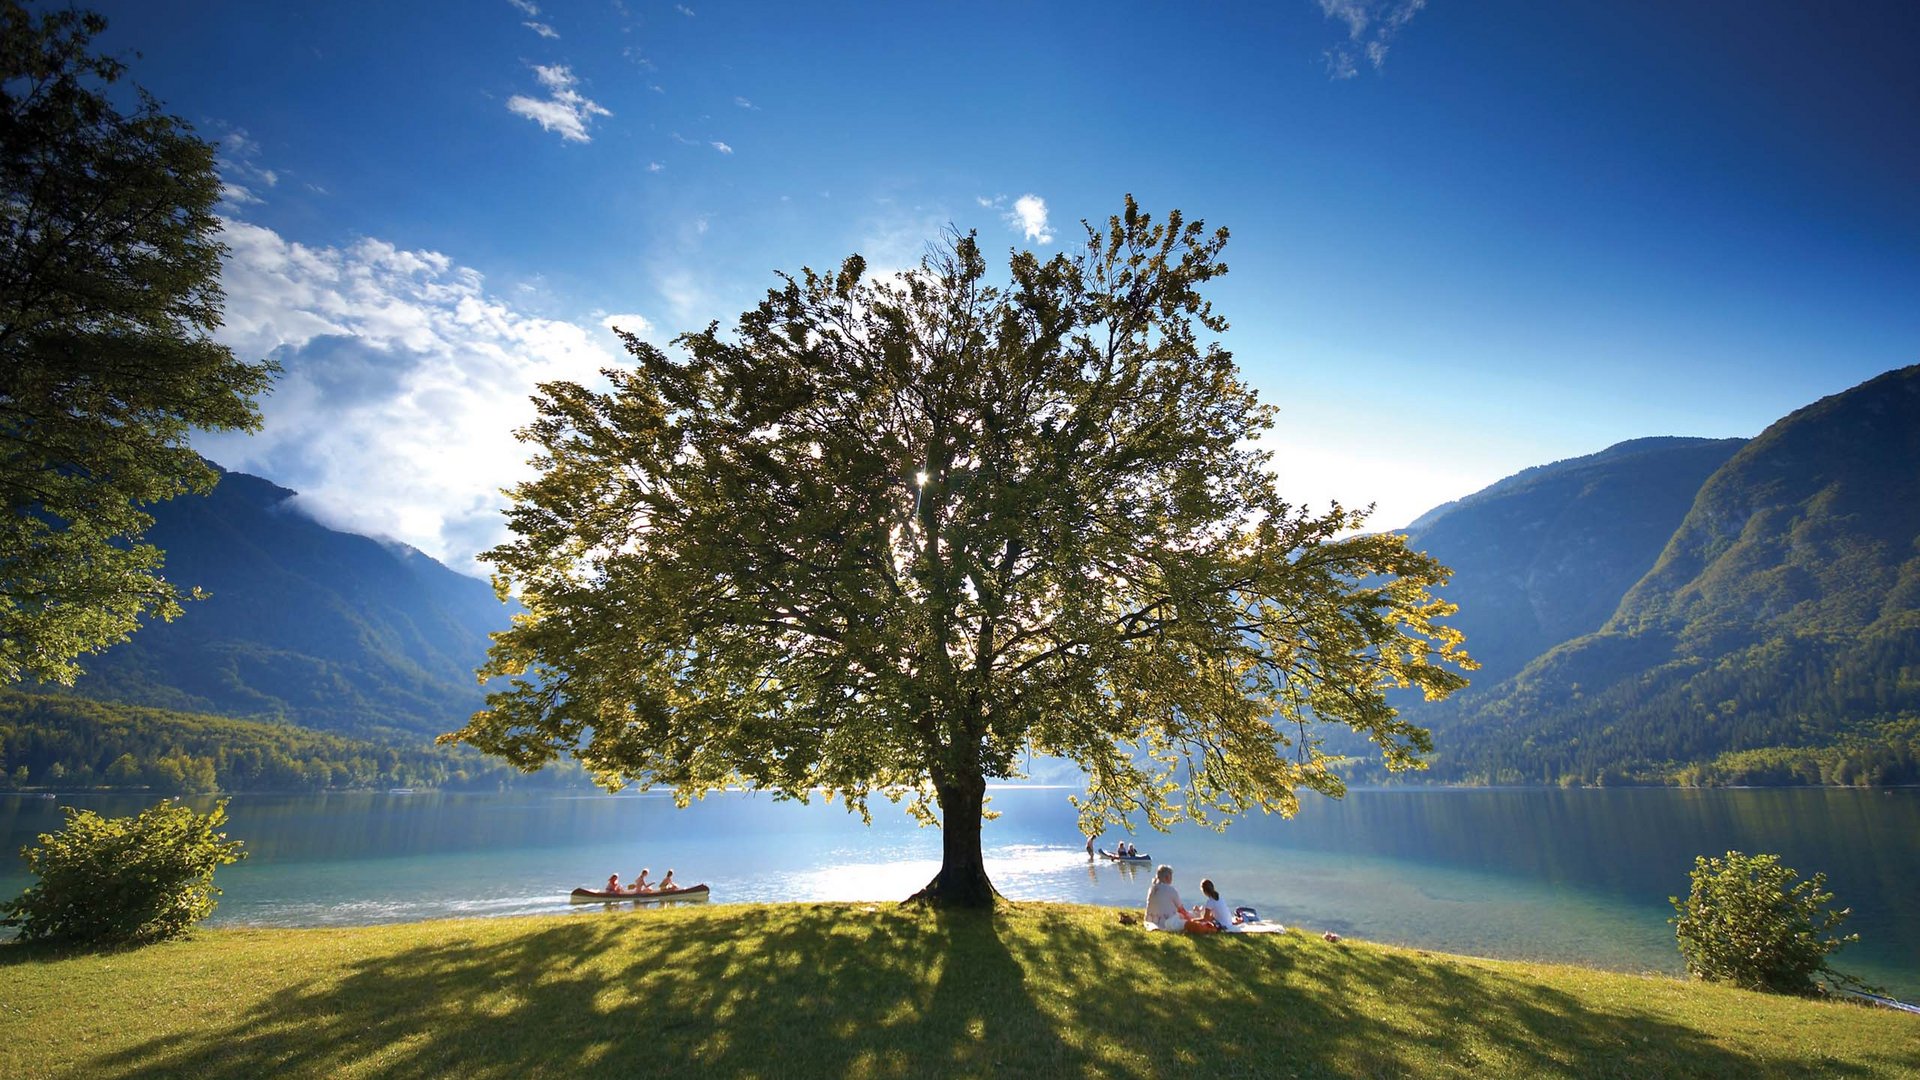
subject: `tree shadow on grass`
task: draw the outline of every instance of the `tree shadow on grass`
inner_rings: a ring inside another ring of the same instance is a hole
[[[1074,956],[1070,969],[1041,975],[1061,988],[1039,999],[1056,1030],[1099,1032],[1090,1054],[1102,1073],[1152,1076],[1166,1071],[1225,1077],[1397,1076],[1734,1077],[1801,1074],[1810,1061],[1759,1056],[1718,1044],[1712,1032],[1686,1026],[1648,1006],[1588,1001],[1540,983],[1438,956],[1418,962],[1403,954],[1330,946],[1296,935],[1231,936],[1138,935],[1125,959],[1115,955],[1113,934],[1071,923],[1046,936],[1013,941],[1014,961],[1031,974]],[[1869,1069],[1814,1054],[1822,1076],[1868,1075]],[[1920,1068],[1919,1047],[1912,1054],[1879,1063],[1881,1075],[1903,1075]],[[1163,991],[1166,985],[1209,988],[1200,1000],[1173,998]],[[1183,1041],[1162,1038],[1169,1029],[1188,1033]],[[1143,968],[1163,977],[1142,981]]]
[[[1001,944],[991,917],[905,915],[840,906],[790,909],[766,928],[732,922],[717,908],[711,920],[676,920],[671,928],[636,926],[649,915],[584,919],[495,940],[469,938],[453,923],[446,941],[352,962],[273,992],[238,1020],[184,1030],[94,1058],[82,1067],[87,1076],[245,1078],[268,1076],[517,1077],[606,1070],[698,1069],[715,1075],[916,1077],[996,1072],[1009,1046],[1033,1060],[1067,1060],[1025,993],[1022,972]]]
[[[94,1057],[79,1068],[86,1076],[244,1078],[265,1076],[518,1077],[605,1071],[692,1069],[723,1076],[1155,1075],[1175,1071],[1220,1076],[1745,1076],[1790,1071],[1799,1063],[1750,1056],[1715,1044],[1708,1035],[1631,1004],[1602,1006],[1496,971],[1286,937],[1195,939],[1125,930],[1073,914],[1019,919],[826,905],[785,907],[763,921],[735,918],[723,907],[693,918],[641,914],[578,919],[509,934],[449,923],[444,940],[330,964],[316,945],[312,977],[273,991],[244,1011]],[[1168,994],[1168,985],[1208,988],[1197,1001]],[[1839,1064],[1822,1063],[1828,1075],[1848,1075]]]

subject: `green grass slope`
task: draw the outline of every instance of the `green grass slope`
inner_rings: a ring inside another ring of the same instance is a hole
[[[203,932],[197,939],[130,953],[61,958],[15,946],[0,947],[0,1074],[14,1078],[521,1077],[658,1074],[771,1077],[923,1077],[930,1076],[1467,1077],[1912,1076],[1920,1072],[1920,1019],[1893,1012],[1574,968],[1482,961],[1303,936],[1181,938],[1122,926],[1111,909],[1029,904],[986,915],[942,915],[890,905],[690,906],[672,910],[323,930]]]

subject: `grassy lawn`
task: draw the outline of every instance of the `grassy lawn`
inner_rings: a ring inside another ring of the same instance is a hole
[[[888,905],[734,905],[324,930],[203,931],[192,940],[123,953],[62,956],[16,945],[0,946],[0,1077],[510,1077],[695,1071],[719,1076],[1188,1075],[1199,1077],[1380,1076],[1920,1076],[1920,1018],[1887,1011],[1570,967],[1485,961],[1293,935],[1194,938],[1144,933],[1103,908],[1023,903],[988,915],[942,915]]]

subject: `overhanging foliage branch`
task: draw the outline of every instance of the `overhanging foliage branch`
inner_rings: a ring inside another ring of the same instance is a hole
[[[253,429],[260,422],[254,399],[271,381],[271,363],[244,363],[211,337],[221,317],[219,192],[213,147],[142,91],[130,112],[117,108],[107,89],[125,73],[122,62],[90,51],[105,19],[69,8],[34,15],[12,0],[0,0],[0,685],[31,677],[70,684],[80,671],[74,658],[124,640],[146,618],[172,619],[188,595],[160,576],[161,552],[140,539],[153,520],[140,507],[184,493],[210,491],[218,476],[187,444],[193,429]]]

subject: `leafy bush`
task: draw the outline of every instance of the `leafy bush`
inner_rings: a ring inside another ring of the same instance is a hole
[[[218,829],[226,820],[224,800],[203,816],[171,799],[131,817],[106,818],[92,811],[63,807],[67,820],[59,834],[41,834],[38,846],[22,849],[27,868],[41,880],[4,906],[0,925],[21,927],[21,940],[42,940],[76,944],[142,944],[179,936],[213,911],[220,890],[211,884],[215,868],[244,858],[240,841],[229,841]]]
[[[1677,913],[1671,920],[1689,973],[1700,979],[1733,983],[1744,988],[1785,993],[1816,993],[1816,974],[1835,985],[1861,985],[1858,980],[1828,968],[1825,957],[1857,939],[1859,935],[1831,936],[1850,914],[1850,909],[1831,910],[1823,872],[1801,881],[1796,870],[1782,866],[1778,856],[1766,854],[1751,856],[1732,850],[1722,859],[1696,858],[1688,899],[1669,898]]]

